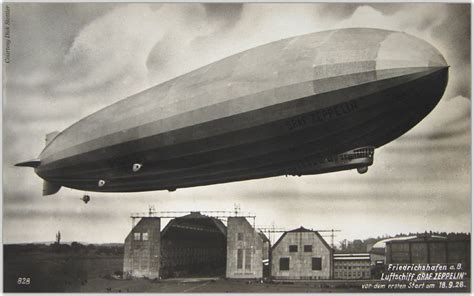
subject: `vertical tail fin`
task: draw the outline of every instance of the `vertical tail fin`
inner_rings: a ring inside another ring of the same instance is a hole
[[[56,131],[46,134],[45,140],[46,142],[46,147],[53,139],[54,141],[54,137],[55,139],[57,135],[59,135],[60,132]]]
[[[61,186],[60,184],[55,183],[45,180],[44,179],[43,186],[43,190],[42,194],[43,196],[55,194],[56,193],[60,190]],[[15,164],[15,166],[26,167],[38,168],[41,164],[41,160],[39,159],[34,159],[32,160],[26,161]],[[61,133],[56,131],[54,132],[48,133],[45,138],[46,144],[46,146],[52,142],[52,141]]]
[[[60,189],[61,187],[62,186],[48,181],[44,180],[43,185],[43,196],[51,195],[57,193]]]

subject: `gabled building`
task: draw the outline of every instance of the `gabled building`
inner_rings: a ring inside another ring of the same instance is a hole
[[[271,274],[274,279],[333,279],[333,250],[316,230],[315,231],[300,227],[300,228],[285,232],[273,246],[271,252],[272,267]]]

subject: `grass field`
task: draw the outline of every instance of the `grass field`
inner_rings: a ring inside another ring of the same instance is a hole
[[[31,246],[7,245],[4,248],[4,292],[71,292],[80,291],[81,287],[85,286],[90,279],[97,279],[110,277],[110,275],[117,271],[121,271],[123,267],[123,253],[121,253],[121,248],[101,247],[88,248],[79,248],[75,249],[64,247],[59,248],[52,246],[37,245]]]

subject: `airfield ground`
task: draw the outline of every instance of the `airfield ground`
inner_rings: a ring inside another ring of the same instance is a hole
[[[4,246],[4,292],[78,292],[113,293],[152,292],[175,293],[234,292],[249,293],[336,292],[395,292],[391,290],[362,290],[363,283],[377,283],[377,281],[322,281],[268,282],[238,280],[229,280],[221,278],[188,278],[159,280],[138,279],[124,280],[114,276],[121,273],[123,261],[123,246],[85,246],[77,245],[64,247],[37,245],[22,246],[8,245]],[[469,282],[464,289],[456,289],[456,292],[468,292]],[[24,278],[29,278],[29,284],[25,281],[18,283]],[[418,292],[415,290],[404,290],[404,292]],[[431,292],[441,292],[441,290],[432,289]]]

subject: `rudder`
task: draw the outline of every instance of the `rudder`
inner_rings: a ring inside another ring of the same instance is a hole
[[[56,193],[60,190],[61,186],[61,185],[56,184],[45,180],[43,183],[43,196],[51,195]]]

